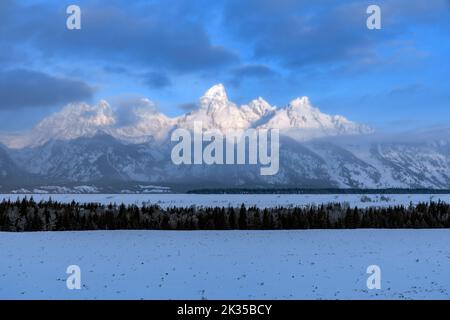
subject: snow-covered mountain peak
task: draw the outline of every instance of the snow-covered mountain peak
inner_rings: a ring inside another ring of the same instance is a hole
[[[229,107],[233,105],[228,99],[227,92],[226,94],[225,87],[221,84],[217,84],[206,91],[204,95],[200,99],[200,108],[207,110],[207,113],[210,114],[216,113],[218,110],[223,109]]]
[[[298,112],[303,112],[307,113],[316,112],[321,112],[318,109],[313,107],[309,98],[305,96],[301,97],[299,97],[293,100],[289,103],[288,108],[292,110],[296,110]]]
[[[265,100],[261,97],[257,97],[259,98],[253,100],[249,103],[249,107],[257,114],[261,116],[264,116],[269,113],[274,111],[276,108],[272,106]]]
[[[259,125],[266,120],[267,117],[275,112],[276,108],[272,106],[266,101],[262,97],[258,97],[258,98],[251,101],[247,105],[242,105],[240,109],[246,119],[255,127]]]
[[[224,101],[222,102],[228,101],[228,97],[225,88],[223,84],[216,84],[206,91],[201,100],[209,100]]]
[[[355,123],[342,116],[325,114],[317,108],[313,106],[308,97],[303,96],[291,101],[287,107],[276,110],[274,114],[263,126],[265,128],[277,128],[281,130],[286,134],[297,140],[307,140],[315,138],[330,136],[343,135],[365,134],[373,131],[369,127]]]
[[[191,127],[195,121],[201,121],[206,129],[213,129],[225,130],[233,128],[247,128],[249,125],[248,119],[246,119],[242,111],[233,102],[229,101],[224,86],[221,84],[217,84],[209,89],[200,99],[200,108],[192,112],[181,117],[178,122],[178,126],[185,128]]]
[[[115,124],[115,119],[111,107],[105,100],[101,100],[97,105],[89,105],[85,103],[79,103],[69,104],[60,111],[42,120],[32,131],[28,139],[32,140],[31,145],[39,145],[53,139],[64,140],[76,139],[78,137],[95,135],[98,131],[106,131]]]
[[[157,109],[156,105],[150,99],[143,98],[129,110],[127,115],[128,121],[120,123],[111,133],[114,136],[126,141],[134,142],[138,143],[153,140],[161,141],[166,139],[176,120],[168,117]],[[118,117],[120,121],[123,116],[119,114]]]
[[[209,89],[200,99],[200,107],[188,113],[172,119],[161,112],[150,99],[140,99],[114,109],[104,100],[99,101],[96,105],[90,105],[83,103],[69,104],[60,111],[44,119],[30,132],[23,134],[0,136],[0,141],[11,148],[19,148],[41,145],[51,140],[69,140],[81,137],[91,137],[100,132],[105,133],[128,143],[141,143],[151,141],[165,143],[174,128],[192,128],[195,122],[202,122],[203,129],[218,129],[225,132],[231,129],[259,128],[264,129],[280,129],[282,133],[301,141],[319,137],[355,134],[363,134],[373,132],[370,128],[351,121],[342,116],[325,114],[311,104],[309,98],[304,96],[293,100],[285,108],[277,108],[271,105],[260,96],[246,104],[239,107],[229,100],[223,84],[217,84]]]
[[[69,125],[77,127],[96,126],[108,126],[114,124],[115,121],[111,107],[105,100],[101,100],[97,105],[89,105],[85,103],[76,103],[67,105],[60,111],[46,118],[38,124],[37,129],[44,129],[48,127],[63,127]]]

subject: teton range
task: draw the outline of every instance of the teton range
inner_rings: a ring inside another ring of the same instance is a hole
[[[52,186],[74,188],[79,188],[83,190],[116,192],[141,191],[146,184],[170,187],[180,191],[201,187],[292,187],[385,188],[389,187],[408,188],[450,188],[450,145],[448,128],[417,134],[413,137],[398,134],[387,137],[364,125],[355,123],[341,116],[326,115],[313,106],[307,97],[296,98],[285,107],[274,107],[260,97],[242,106],[238,106],[229,100],[223,85],[219,84],[211,88],[201,97],[195,110],[175,118],[171,118],[158,111],[150,100],[144,99],[138,104],[130,107],[134,112],[125,122],[105,100],[95,105],[71,104],[40,122],[31,132],[14,135],[1,136],[0,160],[1,192],[21,189],[35,192]],[[175,165],[171,160],[171,151],[175,144],[170,139],[171,133],[178,128],[193,130],[194,122],[201,122],[204,130],[214,130],[224,133],[230,129],[280,129],[279,172],[272,176],[260,175],[260,167],[253,165]]]

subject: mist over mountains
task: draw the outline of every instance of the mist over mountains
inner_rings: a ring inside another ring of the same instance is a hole
[[[211,87],[200,99],[196,108],[188,113],[172,118],[165,115],[149,100],[143,99],[128,108],[126,118],[115,110],[104,100],[95,105],[81,104],[69,104],[60,111],[46,118],[30,131],[22,134],[0,136],[0,164],[1,192],[22,189],[30,190],[48,190],[48,186],[86,189],[95,192],[141,192],[148,189],[141,186],[167,186],[178,192],[194,188],[258,187],[337,188],[450,188],[450,130],[444,128],[439,131],[410,135],[383,135],[364,125],[353,122],[342,116],[325,114],[313,106],[308,97],[299,97],[284,107],[275,107],[259,97],[242,106],[238,106],[230,101],[222,84]],[[275,176],[261,176],[257,165],[173,165],[170,155],[173,144],[170,140],[170,134],[177,128],[192,129],[194,121],[201,121],[204,129],[214,129],[224,132],[230,129],[280,129],[280,170]]]

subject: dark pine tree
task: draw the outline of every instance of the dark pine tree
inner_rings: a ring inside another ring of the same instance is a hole
[[[247,219],[247,210],[244,204],[243,203],[240,209],[239,216],[239,229],[244,230],[248,228]]]

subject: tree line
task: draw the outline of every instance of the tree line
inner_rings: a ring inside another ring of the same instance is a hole
[[[187,193],[192,194],[355,194],[359,195],[363,194],[367,195],[386,194],[384,195],[403,194],[450,194],[450,189],[430,189],[420,188],[416,189],[400,188],[369,189],[349,188],[341,189],[343,188],[204,188],[202,189],[198,189],[188,190]]]
[[[0,204],[0,231],[47,231],[90,230],[261,230],[296,229],[343,229],[366,228],[450,228],[450,204],[441,201],[421,203],[407,206],[371,207],[364,208],[352,207],[344,203],[334,203],[296,207],[285,207],[263,208],[242,206],[238,207],[176,207],[162,208],[156,205],[118,205],[114,204],[104,205],[96,203],[59,203],[51,200],[36,202],[31,198],[13,201],[3,200]]]

